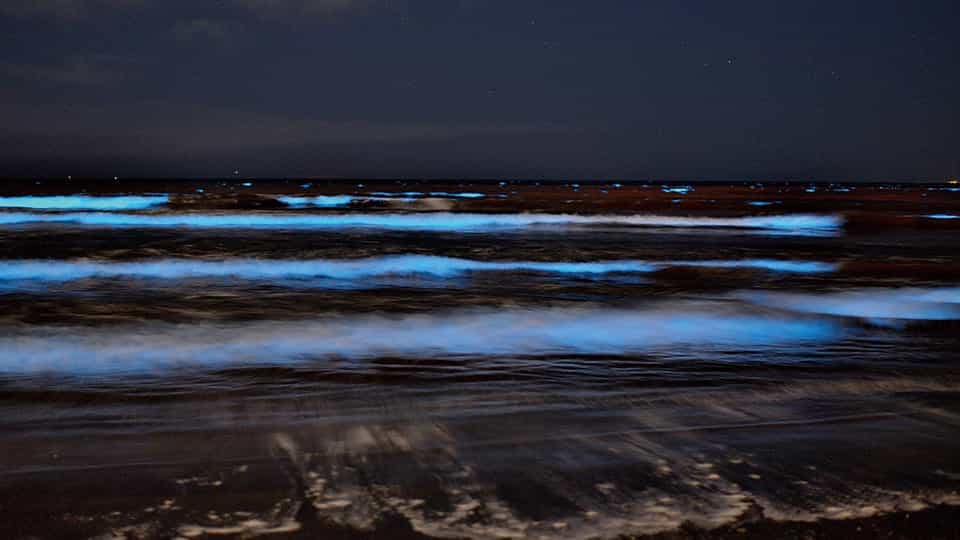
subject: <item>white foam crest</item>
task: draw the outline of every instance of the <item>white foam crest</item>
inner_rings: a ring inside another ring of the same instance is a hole
[[[112,329],[67,328],[45,329],[0,338],[0,372],[28,373],[49,371],[84,374],[164,371],[179,366],[214,366],[256,364],[283,364],[330,357],[360,359],[387,355],[428,356],[495,355],[543,355],[569,353],[616,354],[691,346],[708,349],[739,346],[755,348],[793,343],[813,343],[837,338],[842,330],[826,320],[774,318],[734,311],[721,305],[704,303],[680,308],[652,308],[643,310],[562,308],[533,310],[465,311],[423,315],[349,317],[311,321],[173,325],[155,324]]]
[[[727,218],[648,215],[592,215],[523,213],[519,214],[484,214],[439,212],[425,213],[369,214],[356,213],[328,214],[323,215],[279,213],[154,214],[74,213],[52,214],[11,212],[0,214],[0,225],[18,225],[60,223],[94,226],[129,227],[258,228],[293,229],[371,228],[380,229],[434,231],[474,231],[522,229],[537,226],[567,226],[612,225],[643,227],[689,228],[731,228],[764,232],[774,234],[827,235],[836,233],[843,223],[839,216],[800,214]]]

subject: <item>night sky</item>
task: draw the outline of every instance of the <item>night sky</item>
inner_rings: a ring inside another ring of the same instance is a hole
[[[0,176],[223,177],[237,170],[249,177],[507,178],[717,180],[770,179],[940,181],[960,174],[960,6],[956,0],[756,0],[0,0]]]

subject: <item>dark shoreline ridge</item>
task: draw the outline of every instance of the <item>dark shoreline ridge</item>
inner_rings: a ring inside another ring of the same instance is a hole
[[[694,527],[685,526],[680,531],[643,536],[620,536],[617,540],[727,540],[747,538],[765,540],[813,540],[842,538],[852,540],[872,540],[882,538],[894,540],[947,540],[960,538],[960,508],[945,505],[916,512],[899,512],[869,517],[843,520],[821,520],[814,522],[782,522],[746,515],[740,521],[712,530],[699,530]]]
[[[840,538],[869,540],[880,538],[899,540],[947,540],[960,538],[960,506],[943,504],[915,511],[880,512],[873,516],[842,519],[820,519],[813,521],[780,521],[767,518],[759,507],[752,506],[729,523],[713,528],[702,528],[688,522],[681,524],[678,529],[662,533],[635,535],[595,535],[588,538],[626,540],[722,540],[746,538],[777,540],[811,540]],[[28,474],[17,482],[25,489],[18,494],[16,503],[21,509],[15,516],[4,511],[9,510],[13,495],[3,489],[0,501],[0,534],[4,538],[78,539],[101,538],[106,529],[130,538],[248,538],[247,533],[230,534],[219,530],[216,534],[197,534],[177,521],[175,513],[158,506],[155,513],[162,513],[141,525],[121,526],[116,516],[84,517],[83,504],[72,503],[72,511],[44,505],[44,500],[31,500],[48,489],[77,488],[50,477],[64,473]],[[387,511],[375,518],[369,527],[358,529],[311,512],[309,502],[290,500],[278,507],[295,519],[296,526],[284,532],[282,523],[276,527],[277,531],[263,536],[269,538],[367,540],[422,540],[459,537],[446,535],[432,535],[416,532],[407,518],[398,513]],[[215,497],[218,504],[228,507],[232,504],[242,505],[249,502],[242,495],[234,501],[211,492],[206,497]],[[149,486],[143,486],[133,497],[148,497]],[[119,470],[111,474],[125,477],[129,472]],[[277,489],[271,482],[263,487]],[[93,494],[96,488],[87,486]]]
[[[731,523],[712,529],[699,528],[686,522],[678,530],[646,535],[622,535],[589,537],[596,540],[738,540],[746,538],[760,540],[828,540],[842,538],[848,540],[875,540],[881,538],[893,540],[954,540],[960,538],[960,507],[943,505],[913,512],[896,512],[861,518],[843,519],[823,519],[811,522],[770,520],[753,508]],[[318,518],[310,512],[297,512],[296,517],[301,527],[297,530],[269,533],[256,537],[296,540],[467,540],[449,536],[431,536],[415,531],[407,519],[396,513],[385,513],[374,522],[372,528],[359,530],[326,519]],[[60,516],[38,513],[0,522],[0,536],[13,539],[39,539],[86,540],[92,538],[106,538],[102,532],[111,528],[110,521],[77,519],[60,521]],[[174,520],[162,520],[137,530],[136,534],[126,538],[250,538],[244,533],[207,535],[179,534]],[[42,522],[43,526],[20,527],[23,521]]]

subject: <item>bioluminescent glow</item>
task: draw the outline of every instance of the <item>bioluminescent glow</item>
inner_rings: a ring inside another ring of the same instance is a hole
[[[783,260],[769,259],[747,259],[745,260],[685,261],[662,263],[667,266],[690,266],[720,268],[738,268],[761,269],[775,272],[794,273],[827,273],[837,271],[838,264],[824,262],[812,261]]]
[[[0,208],[21,208],[41,210],[93,210],[108,211],[141,210],[169,203],[169,197],[165,195],[147,196],[103,196],[67,195],[65,196],[24,196],[0,197]]]
[[[373,192],[369,194],[374,197],[391,198],[403,198],[410,199],[424,197],[428,196],[442,198],[466,198],[470,199],[477,198],[483,198],[487,196],[483,193],[467,192],[448,192],[436,191],[427,193],[412,191],[406,192]]]
[[[754,216],[730,218],[645,215],[590,215],[525,213],[517,214],[486,214],[435,212],[429,213],[379,214],[346,213],[317,215],[313,214],[270,213],[160,214],[71,213],[52,214],[11,212],[0,214],[0,225],[23,225],[58,223],[91,226],[156,228],[180,227],[199,228],[310,229],[360,228],[429,231],[476,231],[524,229],[537,226],[586,226],[595,225],[676,228],[730,228],[755,231],[763,233],[820,236],[836,234],[843,223],[842,217],[831,215],[797,214],[770,216]]]
[[[687,194],[695,189],[689,186],[683,186],[673,187],[666,186],[662,187],[662,192],[669,193]]]
[[[437,277],[455,277],[471,272],[498,271],[529,271],[549,273],[589,274],[649,272],[655,269],[653,265],[639,261],[585,262],[493,262],[435,256],[400,255],[360,259],[282,260],[267,260],[247,259],[222,261],[172,260],[129,262],[7,261],[0,268],[0,280],[26,280],[67,281],[80,279],[121,277],[163,279],[230,277],[256,280],[329,278],[350,280],[397,275],[421,275]]]
[[[761,207],[770,206],[776,204],[782,204],[782,201],[749,201],[747,204],[751,206]]]
[[[739,297],[758,304],[773,308],[805,313],[863,318],[870,320],[896,319],[909,320],[960,320],[960,287],[938,288],[862,289],[819,294],[787,293],[764,293],[756,292],[740,294]]]
[[[960,216],[952,214],[945,214],[941,213],[939,214],[931,214],[924,216],[930,219],[945,220],[960,219]]]
[[[524,271],[555,274],[592,275],[623,273],[646,273],[673,266],[688,266],[730,268],[748,268],[791,273],[819,273],[835,271],[835,265],[824,262],[779,260],[704,261],[658,261],[654,262],[629,260],[586,262],[488,261],[425,255],[400,255],[359,259],[274,260],[266,259],[240,259],[221,261],[170,259],[130,262],[15,260],[0,261],[0,282],[31,281],[63,282],[86,279],[123,278],[152,279],[234,278],[250,280],[288,280],[321,278],[347,280],[358,280],[375,277],[423,275],[442,278],[459,276],[473,272]]]
[[[294,207],[309,207],[328,208],[348,206],[356,199],[352,196],[348,195],[337,195],[335,196],[322,196],[308,197],[286,196],[280,196],[277,200]]]
[[[458,192],[454,193],[448,192],[430,192],[430,197],[441,197],[460,198],[475,199],[480,198],[484,198],[486,195],[482,193],[466,192]]]
[[[0,372],[15,373],[58,372],[85,375],[162,372],[172,368],[192,367],[205,368],[232,365],[305,363],[329,358],[354,359],[400,355],[417,357],[543,355],[574,353],[615,355],[690,347],[706,350],[808,344],[839,338],[843,328],[825,319],[762,317],[714,304],[695,304],[687,306],[641,310],[611,309],[566,309],[471,311],[424,315],[342,317],[300,322],[265,322],[223,325],[203,324],[153,324],[118,329],[60,328],[0,337]]]
[[[421,197],[425,195],[423,192],[410,191],[406,192],[385,192],[380,191],[376,192],[371,192],[370,195],[377,197],[385,197],[389,198],[393,197],[412,198]]]

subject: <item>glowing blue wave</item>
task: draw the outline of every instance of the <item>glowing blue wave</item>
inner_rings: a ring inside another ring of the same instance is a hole
[[[350,205],[355,199],[352,195],[337,195],[335,196],[322,196],[308,197],[286,196],[278,197],[278,200],[294,207],[319,207],[323,208],[342,207]]]
[[[104,211],[141,210],[165,204],[169,201],[169,197],[165,195],[149,196],[100,196],[70,195],[68,196],[28,196],[0,197],[0,208],[25,208],[41,210],[99,210]]]
[[[169,325],[157,324],[107,330],[60,327],[0,338],[0,373],[64,372],[84,375],[160,372],[174,368],[261,364],[292,364],[335,358],[362,359],[387,355],[419,357],[545,355],[570,353],[591,354],[625,354],[692,347],[699,351],[807,344],[838,338],[843,330],[827,320],[771,318],[737,312],[712,304],[644,310],[570,309],[475,311],[394,317],[372,316],[301,322],[265,322],[225,325],[199,324]]]
[[[931,214],[924,216],[930,219],[948,220],[955,219],[960,219],[960,216],[951,214],[944,214]]]
[[[346,207],[358,200],[395,200],[400,199],[412,201],[425,196],[423,192],[406,192],[402,193],[374,192],[371,197],[344,195],[324,195],[311,197],[293,196],[282,196],[277,199],[293,207],[302,208],[312,207],[321,208],[329,208]],[[430,192],[429,197],[446,198],[485,198],[483,193],[464,193]]]
[[[654,262],[631,260],[584,262],[487,261],[424,255],[401,255],[349,260],[326,259],[314,260],[286,260],[242,259],[218,261],[175,259],[135,262],[114,262],[22,260],[0,261],[0,281],[38,281],[61,282],[86,279],[121,278],[154,279],[234,278],[251,280],[306,279],[322,278],[348,280],[401,275],[421,275],[445,278],[463,275],[471,272],[524,271],[556,274],[597,275],[616,273],[646,273],[673,266],[686,266],[732,268],[749,268],[792,273],[819,273],[835,271],[836,266],[829,263],[810,261],[770,260],[696,261],[660,261]]]
[[[458,192],[454,193],[448,192],[430,192],[430,197],[440,197],[463,198],[467,198],[471,199],[484,198],[486,195],[482,193],[464,192]]]
[[[483,198],[487,196],[483,193],[465,192],[429,192],[429,193],[410,191],[406,192],[378,192],[371,192],[370,196],[388,198],[416,198],[428,196],[432,197],[449,198]]]
[[[378,197],[403,197],[410,198],[417,197],[421,197],[425,194],[422,192],[416,192],[412,191],[404,192],[383,192],[380,191],[376,192],[371,192],[370,195]]]
[[[837,271],[838,264],[815,261],[779,260],[771,259],[749,259],[747,260],[726,260],[704,261],[681,261],[670,263],[663,263],[664,266],[689,266],[723,268],[746,268],[767,270],[776,272],[795,273],[827,273]]]
[[[413,214],[370,214],[352,213],[319,215],[279,213],[155,214],[73,213],[53,214],[0,212],[0,225],[17,225],[59,223],[93,226],[163,228],[170,227],[215,228],[308,229],[363,228],[428,231],[478,231],[523,229],[536,226],[570,226],[613,225],[643,227],[689,228],[732,228],[776,234],[811,235],[834,235],[843,224],[841,217],[828,215],[797,214],[773,216],[755,216],[732,218],[666,216],[650,215],[583,215],[561,214],[485,214],[436,212]]]

